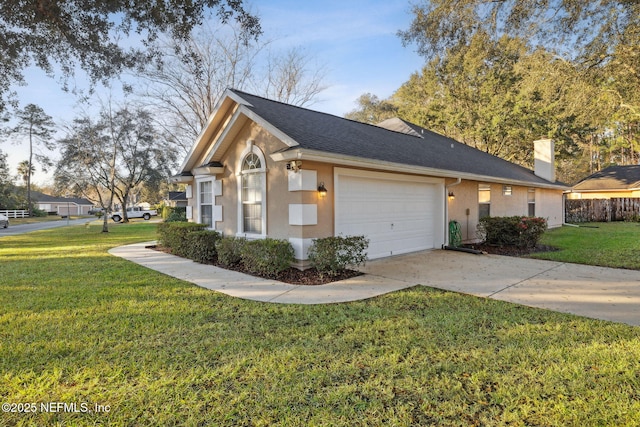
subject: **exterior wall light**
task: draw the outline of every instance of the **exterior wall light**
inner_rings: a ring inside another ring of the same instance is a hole
[[[455,195],[451,190],[448,194],[448,195],[449,200],[453,200],[455,199]]]
[[[318,193],[319,197],[323,198],[326,197],[327,193],[327,190],[324,184],[324,182],[320,182],[318,186]]]

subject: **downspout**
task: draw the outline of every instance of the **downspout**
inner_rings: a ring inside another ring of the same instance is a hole
[[[448,233],[449,229],[449,210],[448,206],[449,202],[448,195],[449,193],[449,189],[460,184],[463,178],[458,177],[454,183],[449,184],[445,186],[445,214],[444,229],[445,243],[442,248],[449,245],[449,237]]]

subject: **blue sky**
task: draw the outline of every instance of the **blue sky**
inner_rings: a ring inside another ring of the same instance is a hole
[[[328,87],[309,108],[341,116],[357,107],[354,101],[363,93],[370,92],[382,98],[388,97],[415,72],[422,68],[423,60],[411,46],[405,48],[396,34],[398,30],[407,29],[411,22],[410,1],[368,0],[326,0],[322,1],[278,0],[247,0],[248,7],[260,16],[265,37],[274,40],[273,48],[300,47],[326,69],[326,83]],[[27,86],[16,88],[21,106],[31,103],[39,105],[59,123],[71,120],[77,112],[75,96],[60,91],[58,81],[34,69],[27,73]],[[9,154],[9,165],[13,174],[19,161],[27,159],[26,145],[12,145],[2,142],[2,150]],[[44,185],[50,178],[50,174],[45,175],[38,169],[33,181]],[[104,99],[108,98],[108,90],[98,87],[98,95]],[[81,86],[82,76],[78,76]]]

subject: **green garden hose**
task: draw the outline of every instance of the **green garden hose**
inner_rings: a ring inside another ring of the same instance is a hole
[[[452,219],[449,223],[449,246],[456,247],[460,247],[462,242],[461,235],[460,226],[458,222]]]

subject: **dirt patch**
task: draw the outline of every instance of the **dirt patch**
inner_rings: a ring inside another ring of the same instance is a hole
[[[224,266],[219,263],[216,256],[206,265],[212,265],[217,267],[235,271],[262,278],[276,280],[290,284],[301,285],[309,285],[309,286],[326,284],[359,276],[364,273],[353,270],[345,270],[342,274],[335,276],[321,275],[317,270],[313,268],[302,271],[292,267],[273,277],[257,275],[248,271],[242,264],[231,266]],[[157,245],[145,246],[147,248],[171,254],[170,249]]]

